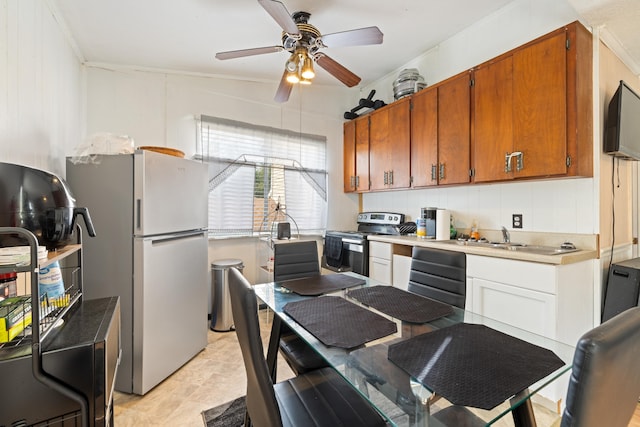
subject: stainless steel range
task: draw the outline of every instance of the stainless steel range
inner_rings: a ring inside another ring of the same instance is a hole
[[[326,231],[322,262],[322,267],[337,272],[351,271],[367,276],[369,275],[369,252],[367,236],[374,234],[383,235],[401,235],[415,232],[415,223],[405,223],[405,214],[386,212],[361,212],[357,218],[357,231]]]

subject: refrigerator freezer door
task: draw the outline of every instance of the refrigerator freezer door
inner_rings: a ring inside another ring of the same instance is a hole
[[[134,299],[136,308],[133,313],[134,334],[133,332],[133,393],[144,394],[174,372],[207,346],[207,298],[208,292],[207,239],[205,230],[201,232],[159,236],[154,238],[135,238],[134,243]]]
[[[139,149],[134,155],[134,235],[140,237],[207,228],[208,202],[208,165],[199,162]]]
[[[70,157],[67,161],[66,170],[67,181],[78,203],[88,208],[96,230],[96,237],[83,238],[83,298],[94,299],[115,296],[120,296],[121,315],[122,355],[116,382],[116,390],[132,394],[133,311],[134,313],[133,286],[133,190],[134,155],[105,155],[96,157],[95,162],[87,163],[74,163]]]

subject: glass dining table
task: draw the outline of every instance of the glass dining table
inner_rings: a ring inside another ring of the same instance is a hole
[[[401,313],[409,305],[406,301],[424,298],[379,283],[354,273],[335,273],[342,276],[333,279],[358,279],[357,284],[345,289],[329,289],[306,295],[292,291],[286,282],[261,283],[254,286],[256,296],[265,303],[273,318],[266,359],[272,379],[276,379],[278,345],[282,328],[285,324],[301,337],[374,406],[393,426],[514,425],[518,427],[536,426],[531,398],[540,392],[566,382],[571,369],[574,347],[511,326],[456,307],[448,307],[434,319],[423,322],[420,315],[429,310],[418,310],[418,318],[406,321]],[[327,339],[331,334],[354,335],[350,333],[370,335],[360,343],[343,345]],[[382,295],[382,307],[362,297],[362,292],[395,290],[387,296]],[[340,312],[357,307],[358,316],[342,318]],[[397,296],[402,297],[394,304],[403,306],[387,311],[388,306]],[[380,322],[387,329],[376,335],[374,330]],[[312,312],[304,314],[305,305],[314,305]],[[543,370],[529,372],[537,367]]]

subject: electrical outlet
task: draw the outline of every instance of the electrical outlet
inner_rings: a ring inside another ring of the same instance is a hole
[[[523,215],[521,214],[513,214],[512,217],[512,228],[516,229],[522,229],[523,227]]]

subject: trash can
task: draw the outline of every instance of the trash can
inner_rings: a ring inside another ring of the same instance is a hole
[[[228,277],[229,269],[234,267],[238,269],[242,272],[244,267],[242,260],[238,259],[222,259],[211,262],[211,284],[212,288],[211,293],[212,297],[211,318],[210,329],[219,332],[229,331],[233,329],[233,321],[230,298]]]

